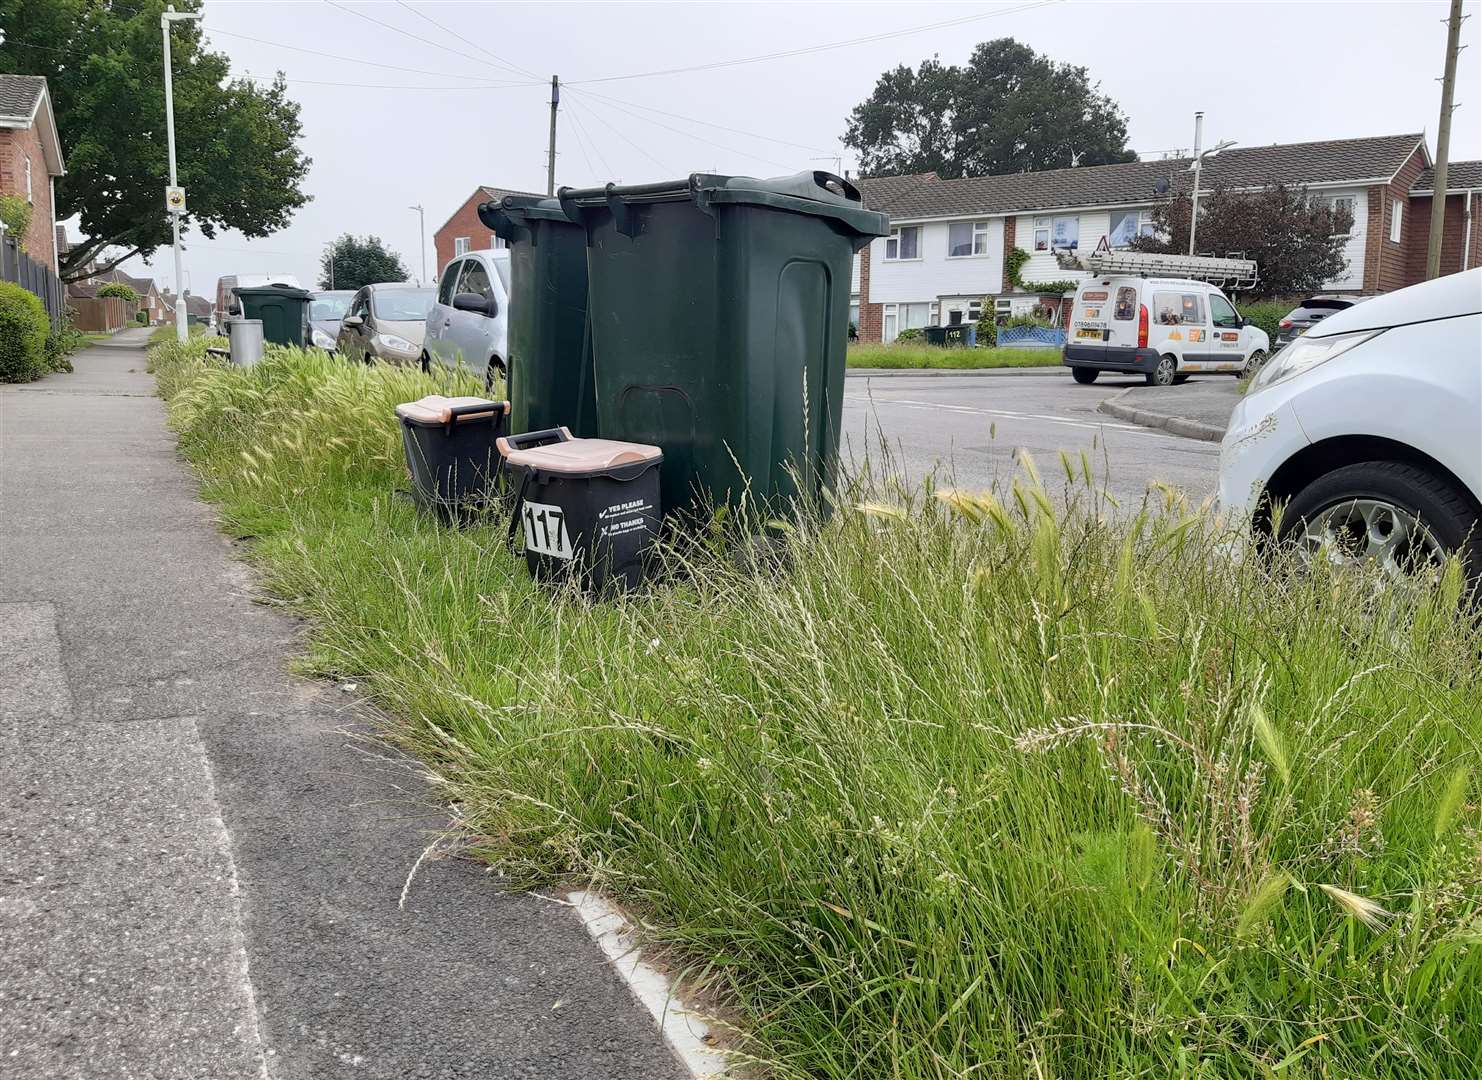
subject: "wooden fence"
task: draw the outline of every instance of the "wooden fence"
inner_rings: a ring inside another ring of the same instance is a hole
[[[74,313],[74,324],[77,329],[90,332],[111,331],[133,325],[139,305],[119,297],[89,298],[72,297],[68,302]]]
[[[54,328],[60,326],[67,306],[65,288],[58,277],[50,268],[31,259],[28,254],[20,250],[15,239],[7,235],[0,244],[0,279],[18,284],[37,295],[41,299]]]

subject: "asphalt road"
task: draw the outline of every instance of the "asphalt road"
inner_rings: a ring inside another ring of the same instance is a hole
[[[874,469],[886,457],[914,483],[933,471],[939,485],[979,489],[1006,482],[1019,473],[1013,455],[1021,448],[1030,453],[1049,487],[1064,482],[1057,453],[1065,449],[1078,462],[1082,449],[1090,455],[1097,480],[1124,506],[1137,505],[1151,482],[1160,481],[1182,489],[1196,502],[1215,493],[1219,447],[1139,427],[1097,412],[1099,402],[1129,386],[1143,385],[1143,379],[1103,377],[1091,386],[1077,385],[1066,372],[1049,375],[849,377],[846,381],[843,426],[846,459],[859,468],[867,458]],[[1184,387],[1169,387],[1165,392],[1176,396]]]

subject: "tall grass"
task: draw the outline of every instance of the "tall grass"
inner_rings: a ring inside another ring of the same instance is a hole
[[[526,885],[573,878],[596,883],[637,911],[685,975],[733,1004],[743,1024],[737,1045],[785,1077],[871,1078],[1054,1077],[1469,1077],[1482,1053],[1481,629],[1458,613],[1456,568],[1435,588],[1396,588],[1359,573],[1268,566],[1240,551],[1218,522],[1165,489],[1109,522],[1085,461],[1062,460],[1065,501],[1051,500],[1030,463],[1020,484],[998,493],[931,491],[886,481],[843,496],[829,522],[794,521],[777,558],[738,563],[721,544],[671,552],[668,577],[643,594],[605,605],[535,588],[503,545],[503,524],[443,529],[392,493],[404,480],[392,405],[433,389],[427,376],[277,350],[247,372],[211,366],[196,343],[156,350],[155,366],[183,447],[230,528],[252,534],[267,588],[312,620],[307,670],[356,679],[395,717],[387,734],[424,757],[472,849]]]

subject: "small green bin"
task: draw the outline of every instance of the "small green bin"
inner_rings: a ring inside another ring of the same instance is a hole
[[[817,506],[836,476],[843,398],[853,255],[890,228],[886,216],[865,209],[855,185],[827,172],[813,171],[768,180],[701,173],[671,182],[562,191],[558,197],[569,215],[587,228],[590,308],[599,436],[662,447],[661,486],[665,513],[683,513],[709,505],[750,505],[766,513],[784,513],[796,498]]]
[[[311,292],[284,284],[237,288],[235,293],[241,304],[241,318],[262,320],[264,342],[303,348],[306,342],[308,309]]]
[[[597,411],[588,308],[587,244],[585,228],[569,219],[558,200],[514,195],[478,206],[479,217],[486,227],[509,244],[511,273],[508,324],[508,386],[511,403],[511,430],[517,433],[566,427],[578,439],[597,436]]]

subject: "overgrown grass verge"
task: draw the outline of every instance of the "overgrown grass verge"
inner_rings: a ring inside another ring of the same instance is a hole
[[[908,368],[971,369],[1058,366],[1061,360],[1060,350],[1051,348],[1042,349],[1008,348],[947,348],[938,346],[903,344],[865,344],[850,344],[847,354],[847,366],[853,368]]]
[[[312,621],[307,670],[357,680],[396,718],[388,733],[429,762],[474,849],[523,883],[592,880],[640,913],[693,982],[705,982],[739,1008],[745,1050],[794,1078],[1464,1077],[1482,1056],[1482,833],[1477,802],[1482,750],[1482,630],[1458,612],[1455,568],[1435,588],[1386,588],[1363,574],[1267,568],[1227,550],[1232,538],[1170,491],[1107,522],[1086,462],[1064,461],[1069,510],[1058,512],[1033,473],[999,497],[881,486],[851,494],[827,524],[796,522],[777,563],[747,568],[709,548],[672,555],[673,576],[644,595],[601,605],[536,589],[503,545],[503,522],[451,531],[391,493],[405,482],[393,405],[434,389],[428,376],[275,349],[252,370],[215,367],[193,341],[152,353],[180,443],[231,530],[251,536],[267,588]]]

